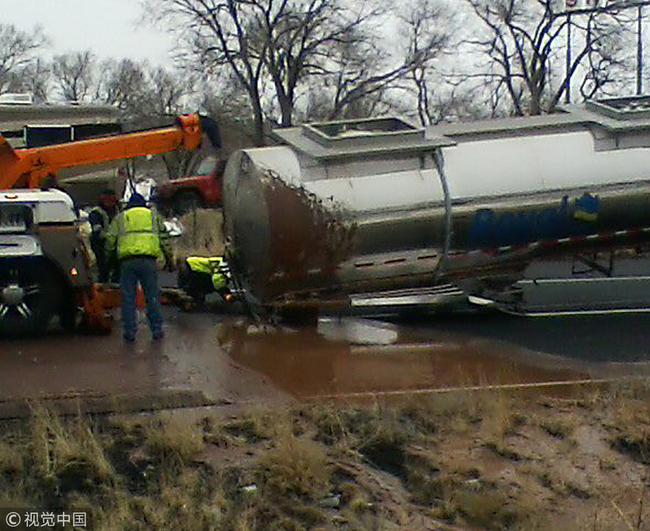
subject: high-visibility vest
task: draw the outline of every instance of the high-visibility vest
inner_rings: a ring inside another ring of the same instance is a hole
[[[186,259],[189,268],[193,271],[210,275],[213,286],[216,291],[226,287],[228,279],[229,271],[226,261],[221,256],[209,257],[203,257],[191,256]]]
[[[134,207],[126,210],[118,215],[117,224],[118,224],[117,247],[118,258],[122,259],[134,256],[150,256],[156,258],[160,258],[163,254],[160,242],[160,237],[159,226],[156,219],[157,215],[155,210],[144,207]]]

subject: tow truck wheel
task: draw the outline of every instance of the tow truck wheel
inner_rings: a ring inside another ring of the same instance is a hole
[[[39,333],[45,329],[60,303],[62,291],[62,284],[55,271],[46,261],[29,259],[19,260],[8,260],[4,263],[0,263],[0,335],[23,335]]]
[[[60,325],[66,332],[70,333],[74,332],[77,328],[81,317],[81,313],[74,300],[74,299],[65,302],[59,314]]]

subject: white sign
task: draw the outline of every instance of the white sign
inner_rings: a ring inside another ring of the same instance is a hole
[[[622,7],[627,4],[631,4],[630,7],[639,3],[639,0],[560,0],[558,3],[563,11],[588,10],[600,9],[617,5]]]
[[[589,9],[594,9],[604,7],[608,4],[615,3],[609,0],[564,0],[564,10]]]

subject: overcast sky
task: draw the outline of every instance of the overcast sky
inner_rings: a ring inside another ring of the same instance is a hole
[[[2,22],[13,24],[22,29],[31,30],[37,25],[41,26],[52,42],[49,52],[54,53],[91,49],[99,58],[112,57],[116,58],[129,57],[135,59],[147,59],[154,64],[172,64],[167,53],[173,44],[172,38],[160,30],[137,24],[141,14],[140,1],[133,0],[0,0],[2,11]]]

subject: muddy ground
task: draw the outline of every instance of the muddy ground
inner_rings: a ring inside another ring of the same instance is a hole
[[[57,333],[35,338],[0,341],[0,418],[24,413],[26,400],[66,403],[74,410],[76,400],[81,400],[88,411],[138,410],[153,402],[153,407],[180,407],[217,406],[225,402],[240,404],[266,404],[340,397],[372,398],[382,396],[432,392],[458,387],[493,385],[508,386],[526,384],[552,387],[576,381],[606,380],[642,374],[650,375],[650,363],[594,362],[550,355],[499,340],[456,331],[449,331],[430,324],[395,324],[355,318],[324,318],[316,328],[257,327],[243,317],[205,314],[188,314],[166,307],[166,336],[164,342],[151,342],[144,314],[136,343],[132,346],[123,344],[119,327],[109,336],[73,336]]]
[[[335,402],[244,408],[237,411],[215,408],[133,415],[75,415],[62,418],[35,404],[29,420],[5,420],[0,427],[0,499],[2,506],[91,510],[95,529],[108,530],[369,530],[443,530],[496,529],[529,530],[650,530],[650,385],[639,382],[565,390],[561,396],[504,391],[456,392],[391,401],[356,404]]]
[[[322,319],[316,328],[259,327],[240,317],[177,313],[168,309],[165,342],[151,343],[144,322],[135,346],[125,347],[118,331],[107,338],[55,335],[0,343],[0,506],[91,510],[95,530],[131,530],[322,531],[347,530],[650,530],[650,383],[647,363],[612,363],[618,354],[606,343],[607,327],[595,327],[610,355],[604,363],[556,356],[440,324],[396,324],[360,319]]]

